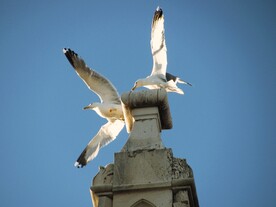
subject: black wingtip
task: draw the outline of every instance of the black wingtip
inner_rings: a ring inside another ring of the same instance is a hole
[[[162,11],[162,9],[159,5],[156,9],[156,11]]]
[[[85,159],[86,149],[85,149],[78,158],[76,162],[75,163],[75,167],[80,168],[82,168],[86,166],[87,164],[87,160]]]
[[[65,55],[68,51],[68,48],[63,48],[63,52]]]
[[[153,19],[153,24],[163,16],[163,10],[158,6],[156,10],[155,11]]]
[[[158,6],[156,9],[154,16],[157,16],[159,19],[163,14],[163,9],[162,11],[161,7]]]
[[[187,83],[186,81],[187,85],[192,86],[192,84],[188,82]]]
[[[69,48],[63,48],[63,52],[72,66],[74,67],[74,62],[72,58],[75,56],[76,57],[78,57],[78,54],[74,52],[74,51]]]
[[[74,166],[78,168],[82,168],[87,165],[83,165],[76,161],[74,165]]]

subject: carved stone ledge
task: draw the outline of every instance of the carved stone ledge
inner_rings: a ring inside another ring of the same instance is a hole
[[[182,179],[193,178],[193,173],[191,167],[187,164],[186,159],[174,158],[173,157],[172,164],[173,162],[172,171],[172,179]]]
[[[133,91],[122,94],[121,98],[122,102],[125,119],[127,132],[128,131],[129,133],[132,129],[134,121],[132,114],[132,110],[136,108],[140,108],[157,107],[159,112],[161,124],[161,128],[164,129],[171,129],[172,127],[172,120],[170,112],[168,100],[167,96],[167,92],[163,89],[155,89],[153,90]]]

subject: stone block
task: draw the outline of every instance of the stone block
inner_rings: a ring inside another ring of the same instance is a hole
[[[113,207],[165,207],[171,207],[172,205],[172,194],[171,190],[167,189],[160,189],[156,190],[147,190],[139,191],[114,193],[113,202]]]
[[[171,150],[167,149],[157,149],[153,150],[144,150],[132,152],[125,152],[115,153],[114,173],[113,182],[113,187],[116,189],[129,187],[137,185],[147,185],[152,184],[150,185],[161,183],[171,182],[172,176],[171,177],[172,172],[171,159]]]
[[[135,151],[143,149],[159,149],[164,148],[162,142],[160,135],[161,130],[161,126],[159,112],[157,107],[147,107],[149,108],[138,109],[140,108],[132,110],[132,114],[135,120],[134,124],[133,125],[133,129],[130,133],[129,138],[123,148],[122,151]]]
[[[103,196],[99,198],[99,203],[98,207],[111,207],[113,204],[112,205],[113,201],[110,197],[106,196]]]

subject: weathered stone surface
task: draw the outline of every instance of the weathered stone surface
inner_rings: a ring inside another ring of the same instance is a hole
[[[173,207],[190,207],[189,203],[189,199],[188,192],[187,190],[179,190],[176,194],[175,192],[174,198]]]
[[[173,159],[172,174],[172,178],[174,179],[189,178],[193,178],[193,174],[192,170],[188,164],[187,165],[186,159],[174,158]]]
[[[132,207],[154,207],[155,205],[147,200],[143,199],[142,199],[138,201],[131,206]]]
[[[159,112],[157,107],[149,107],[147,108],[143,108],[133,109],[132,112],[133,117],[135,121],[133,125],[133,129],[130,133],[129,137],[125,145],[122,150],[123,151],[135,151],[143,149],[160,149],[164,148],[162,142],[160,135],[161,129],[160,119]]]
[[[105,196],[101,196],[99,199],[99,203],[98,207],[111,207],[113,204],[113,199],[109,198],[111,197]]]
[[[151,150],[141,150],[129,152],[121,152],[115,154],[115,164],[110,164],[105,167],[101,167],[99,172],[93,181],[93,185],[91,188],[91,195],[93,198],[94,207],[104,206],[105,207],[125,207],[156,206],[179,207],[199,207],[196,191],[192,170],[187,163],[185,159],[174,158],[171,149],[155,149]]]
[[[155,190],[149,190],[135,191],[119,193],[114,193],[113,202],[113,207],[165,207],[171,207],[172,205],[172,192],[168,189],[159,189]]]
[[[104,167],[101,166],[98,173],[94,178],[93,181],[93,185],[97,185],[112,184],[113,182],[113,178],[114,164],[109,164]]]
[[[93,179],[90,194],[91,192],[92,202],[94,207],[111,207],[112,205],[112,196],[113,173],[114,175],[114,164],[109,164],[104,167],[101,166],[98,173],[97,174]]]
[[[172,167],[170,160],[171,154],[171,150],[165,149],[158,149],[154,150],[144,150],[132,152],[126,152],[116,153],[115,155],[114,174],[114,178],[113,182],[114,188],[126,187],[135,185],[160,183],[169,182],[171,181]]]

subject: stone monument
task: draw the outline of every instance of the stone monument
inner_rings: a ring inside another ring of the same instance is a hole
[[[90,190],[94,207],[191,207],[199,207],[195,184],[192,170],[185,160],[173,157],[172,149],[164,148],[160,135],[162,129],[172,129],[172,121],[167,96],[167,92],[163,89],[156,89],[125,93],[121,96],[123,107],[127,131],[129,132],[129,137],[121,152],[115,153],[114,164],[109,164],[105,167],[101,167],[98,173],[94,178]]]

